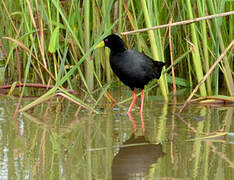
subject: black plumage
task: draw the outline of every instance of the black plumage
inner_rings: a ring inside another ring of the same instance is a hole
[[[165,64],[165,63],[157,61],[154,60],[142,53],[132,50],[126,49],[123,41],[118,35],[112,34],[105,38],[102,44],[103,45],[110,48],[111,52],[110,53],[110,65],[114,72],[122,82],[126,85],[130,87],[133,92],[133,100],[131,105],[129,108],[128,112],[131,112],[132,107],[135,102],[136,98],[136,94],[135,93],[134,88],[138,88],[142,89],[142,95],[143,95],[141,103],[141,113],[143,109],[144,93],[144,86],[150,82],[148,81],[150,81],[155,78],[159,79],[161,74],[162,68]]]

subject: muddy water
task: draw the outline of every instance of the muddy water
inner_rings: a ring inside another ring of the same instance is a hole
[[[142,117],[137,107],[130,117],[126,113],[129,102],[120,106],[116,106],[112,109],[108,103],[104,102],[99,104],[98,109],[103,113],[96,115],[83,110],[79,111],[76,105],[61,99],[49,102],[30,110],[26,113],[21,113],[14,119],[13,117],[18,100],[1,96],[0,103],[0,179],[79,179],[84,180],[99,179],[164,179],[216,179],[229,180],[234,179],[234,141],[226,135],[205,139],[197,139],[216,132],[234,132],[234,107],[206,107],[194,105],[187,107],[184,113],[179,116],[174,112],[178,111],[178,106],[162,102],[155,97],[148,97],[145,102],[144,111]],[[31,100],[24,100],[23,104],[28,104]]]

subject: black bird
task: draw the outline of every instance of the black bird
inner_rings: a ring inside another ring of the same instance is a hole
[[[144,95],[144,86],[150,81],[155,78],[159,79],[161,74],[162,68],[165,64],[165,63],[154,60],[147,56],[142,53],[138,52],[134,50],[130,50],[125,48],[125,44],[119,36],[115,34],[111,34],[105,38],[102,42],[98,44],[96,48],[103,47],[105,46],[110,48],[111,52],[110,53],[110,65],[114,72],[118,77],[125,85],[129,86],[132,91],[133,95],[133,99],[131,104],[128,110],[128,113],[131,113],[132,108],[137,98],[134,88],[141,88],[141,107],[140,112],[143,113]]]

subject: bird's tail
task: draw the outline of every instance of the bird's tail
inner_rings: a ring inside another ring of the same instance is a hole
[[[160,78],[162,69],[165,64],[164,62],[157,61],[153,61],[154,65],[154,72],[155,78],[159,79]]]

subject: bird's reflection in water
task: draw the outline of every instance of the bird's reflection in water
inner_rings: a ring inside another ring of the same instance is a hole
[[[154,168],[151,165],[157,162],[158,159],[164,155],[161,144],[153,144],[146,140],[144,136],[141,136],[135,137],[136,128],[136,124],[133,119],[132,116],[128,116],[133,123],[133,133],[130,139],[127,140],[121,147],[118,153],[113,160],[112,165],[112,179],[114,180],[118,180],[139,179],[146,178],[150,168]],[[142,132],[144,135],[144,125],[142,120]],[[143,118],[140,119],[143,120]]]
[[[133,118],[131,113],[128,113],[129,120],[132,122],[133,126],[133,132],[135,135],[137,127],[136,122]],[[144,136],[145,128],[144,124],[143,113],[140,113],[141,121],[142,135],[143,136]]]

